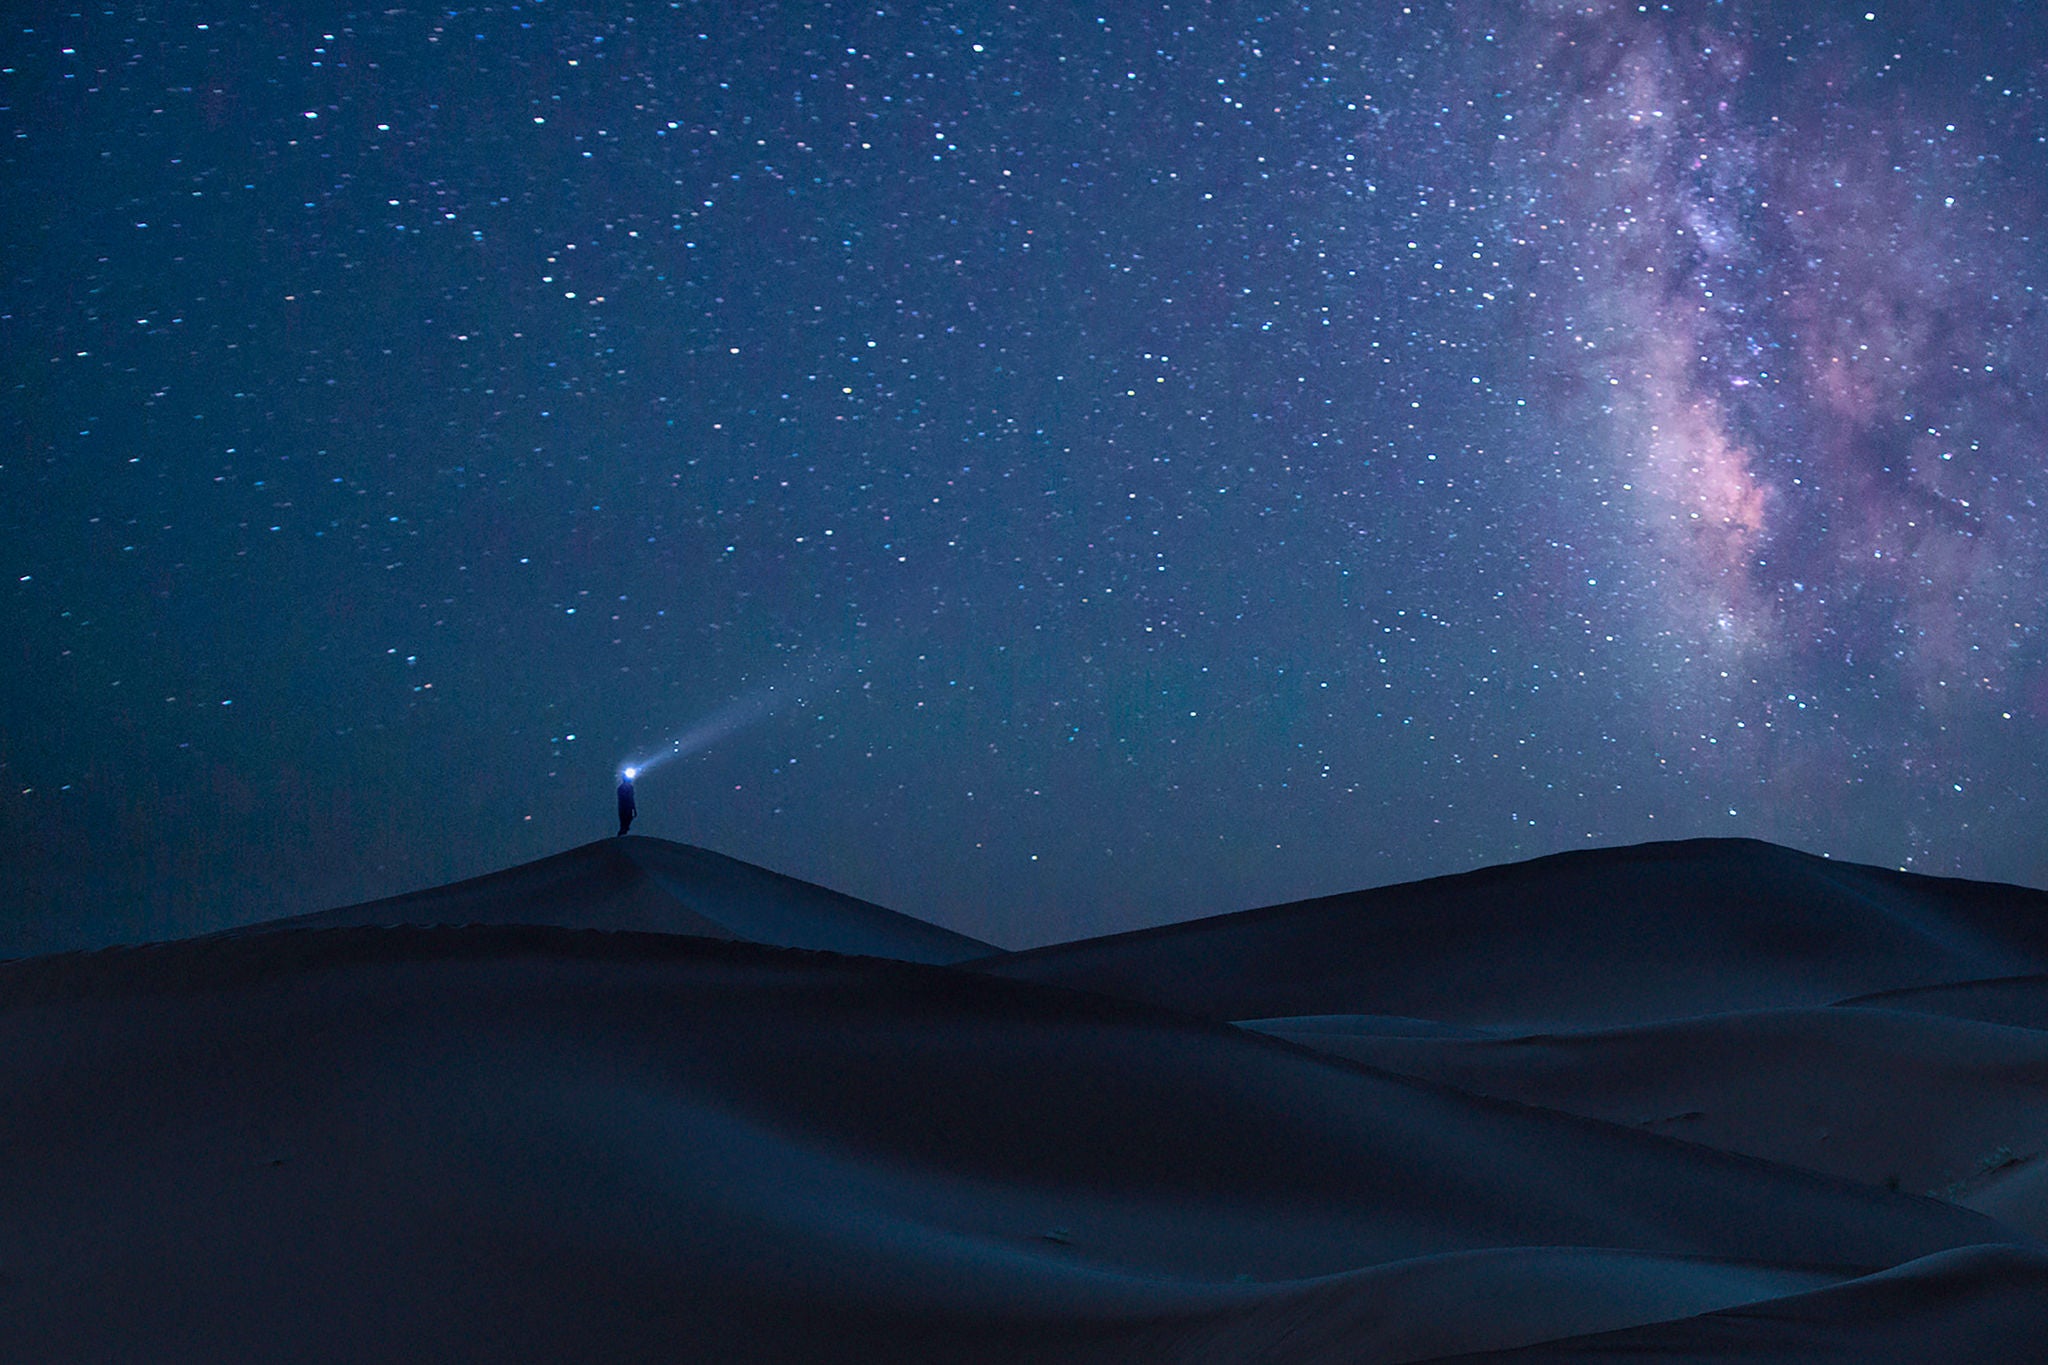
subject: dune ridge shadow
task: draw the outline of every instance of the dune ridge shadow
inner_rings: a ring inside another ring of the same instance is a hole
[[[1416,1361],[1428,1359],[1902,1359],[1940,1339],[1952,1360],[1999,1360],[2048,1331],[2048,1254],[2038,1244],[2048,1033],[2031,1025],[2048,967],[2040,893],[1883,876],[1740,841],[1589,853],[1016,954],[703,850],[628,837],[409,896],[180,941],[0,963],[0,1218],[12,1345],[30,1358],[959,1360]],[[1977,1163],[1946,1199],[1918,1188]]]

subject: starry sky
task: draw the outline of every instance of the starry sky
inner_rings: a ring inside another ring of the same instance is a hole
[[[428,7],[14,5],[0,43],[0,620],[0,953],[169,936],[412,889],[542,856],[613,832],[613,773],[634,755],[673,755],[639,781],[640,832],[697,843],[1017,947],[1592,846],[1745,834],[1858,861],[2045,885],[2048,537],[2048,22],[2032,4],[1212,3],[867,3]]]

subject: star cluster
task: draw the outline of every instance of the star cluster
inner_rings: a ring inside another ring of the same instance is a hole
[[[1510,4],[897,5],[865,4],[385,9],[19,8],[1,39],[0,563],[10,662],[0,673],[0,948],[25,951],[208,928],[473,874],[606,834],[614,765],[697,732],[719,736],[641,782],[641,831],[713,846],[1015,947],[1601,843],[1731,833],[1917,870],[2048,883],[2035,810],[2044,752],[2048,331],[2048,27],[2025,6]]]

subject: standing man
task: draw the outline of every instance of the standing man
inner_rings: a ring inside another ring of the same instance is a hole
[[[633,782],[637,771],[633,768],[629,767],[622,770],[621,779],[617,789],[619,824],[618,836],[625,836],[636,814],[636,806]]]

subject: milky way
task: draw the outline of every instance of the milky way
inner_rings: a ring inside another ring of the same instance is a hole
[[[206,928],[474,874],[607,834],[614,768],[726,716],[717,740],[646,775],[636,830],[707,845],[1008,944],[1034,943],[1586,846],[1736,833],[1884,865],[2048,883],[2036,813],[2048,709],[2042,514],[2048,366],[2048,27],[2026,6],[1508,4],[901,8],[883,4],[562,10],[548,4],[304,14],[21,11],[0,43],[5,195],[0,551],[10,643],[0,733],[0,948],[24,950]]]
[[[1736,741],[1741,758],[1718,762],[1782,802],[1805,785],[1869,785],[1878,753],[1912,812],[1898,847],[1909,859],[1983,872],[1991,863],[1971,820],[2026,803],[2034,762],[2008,762],[2042,720],[2039,660],[2041,429],[2041,140],[2028,111],[2040,35],[1979,13],[1909,31],[1870,11],[1779,28],[1736,10],[1696,24],[1613,5],[1536,17],[1515,75],[1524,92],[1552,77],[1563,97],[1521,110],[1498,163],[1532,208],[1527,240],[1561,236],[1532,276],[1553,290],[1532,350],[1566,396],[1554,411],[1582,420],[1603,478],[1618,480],[1633,543],[1621,552],[1616,585],[1678,655],[1660,670],[1715,748]],[[2011,785],[1962,810],[1932,806],[1983,777]],[[1855,802],[1835,800],[1832,821],[1858,822]],[[1730,730],[1786,730],[1768,741]],[[1801,827],[1781,806],[1777,829]]]
[[[1981,686],[1966,655],[2010,646],[2036,576],[2038,539],[2028,511],[2037,439],[2026,356],[2038,353],[2038,161],[2011,144],[2010,88],[1995,70],[1980,85],[1904,88],[1905,49],[1924,39],[1825,24],[1796,46],[1736,30],[1655,22],[1618,6],[1551,25],[1528,78],[1555,69],[1576,97],[1534,120],[1547,144],[1516,135],[1504,160],[1537,171],[1529,195],[1572,246],[1558,344],[1583,382],[1613,390],[1600,409],[1650,545],[1655,586],[1676,615],[1673,631],[1752,646],[1826,648],[1822,636],[1850,632],[1857,599],[1880,594],[1905,641],[1878,650],[1900,661],[1918,702],[1928,686]],[[1792,68],[1765,77],[1760,62]]]

